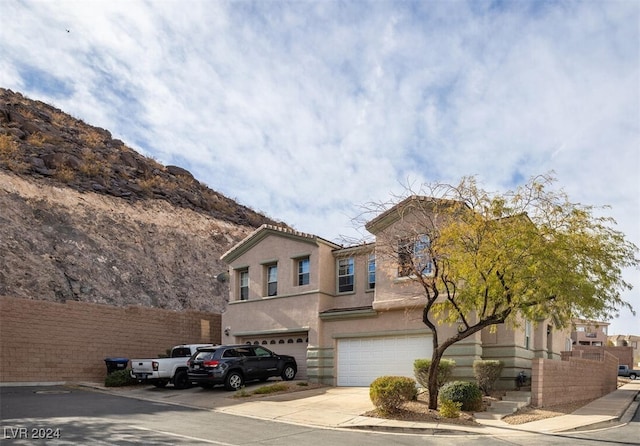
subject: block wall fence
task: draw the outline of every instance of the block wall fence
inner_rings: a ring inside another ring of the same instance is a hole
[[[633,363],[633,347],[629,346],[625,347],[621,346],[586,346],[574,345],[572,348],[572,353],[582,352],[584,358],[590,355],[603,355],[605,351],[617,357],[620,365],[627,365],[631,367]]]
[[[23,382],[102,382],[106,375],[105,357],[138,358],[156,358],[174,345],[185,343],[221,343],[221,315],[193,310],[180,312],[144,307],[120,307],[71,301],[61,303],[5,297],[0,297],[0,383]]]
[[[602,360],[585,359],[577,357],[568,357],[562,361],[536,358],[532,363],[532,376],[531,405],[538,407],[547,407],[572,402],[598,398],[617,389],[617,380],[618,358],[605,352]]]

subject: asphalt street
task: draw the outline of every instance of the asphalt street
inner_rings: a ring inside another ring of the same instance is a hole
[[[101,445],[219,445],[228,446],[251,445],[300,445],[311,446],[342,445],[352,446],[425,445],[524,445],[640,445],[640,421],[637,413],[631,423],[619,428],[563,435],[547,435],[513,432],[499,438],[480,435],[442,435],[395,432],[366,432],[341,429],[325,429],[256,419],[225,414],[214,411],[124,397],[74,386],[45,386],[41,387],[0,387],[0,442],[4,445],[67,445],[88,444]],[[168,396],[176,393],[166,388]]]

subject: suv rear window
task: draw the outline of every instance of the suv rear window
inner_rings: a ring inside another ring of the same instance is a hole
[[[202,350],[196,354],[195,359],[195,360],[204,361],[213,359],[216,351],[214,350],[206,350],[202,351]]]

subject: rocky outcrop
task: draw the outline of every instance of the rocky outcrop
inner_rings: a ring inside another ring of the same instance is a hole
[[[222,253],[263,223],[274,224],[272,220],[202,185],[187,170],[177,166],[164,166],[135,152],[105,130],[90,126],[44,103],[30,100],[9,90],[0,89],[0,295],[54,301],[74,300],[121,306],[136,305],[178,310],[186,309],[220,312],[225,308],[228,292],[227,285],[214,278],[227,268],[219,259]]]
[[[81,192],[93,192],[125,199],[132,202],[142,200],[160,200],[239,225],[257,227],[264,223],[275,223],[271,219],[234,201],[198,182],[188,170],[178,166],[165,166],[136,152],[117,139],[113,139],[109,131],[86,124],[43,102],[31,100],[9,90],[0,88],[0,170],[10,171],[18,175],[48,184],[61,184]]]

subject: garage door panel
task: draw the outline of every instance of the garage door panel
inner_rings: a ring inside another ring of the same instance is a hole
[[[416,358],[430,358],[432,351],[432,341],[430,335],[410,335],[404,336],[375,337],[342,339],[338,341],[337,369],[337,386],[369,386],[373,380],[380,376],[389,375],[405,376],[414,378],[413,365]]]

